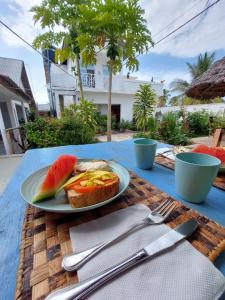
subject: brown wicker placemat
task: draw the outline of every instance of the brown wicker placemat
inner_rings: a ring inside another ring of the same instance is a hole
[[[155,158],[155,163],[159,164],[170,169],[174,170],[175,168],[175,161],[168,158],[162,155],[157,155]],[[225,190],[225,174],[218,174],[213,184],[216,187],[220,189]]]
[[[144,203],[152,209],[156,208],[160,203],[169,197],[168,195],[146,181],[131,173],[131,181],[127,190],[115,201],[98,209],[87,212],[74,214],[60,214],[50,213],[28,206],[25,216],[23,228],[19,264],[17,276],[17,282],[15,295],[15,299],[26,300],[30,299],[35,300],[39,300],[43,299],[52,291],[56,289],[78,281],[76,273],[69,273],[63,270],[61,266],[62,257],[72,252],[69,230],[70,227],[83,223],[137,203]],[[225,229],[209,219],[186,207],[177,201],[173,199],[177,206],[167,223],[172,228],[181,223],[193,217],[199,221],[199,230],[188,239],[192,245],[212,261],[225,249]]]

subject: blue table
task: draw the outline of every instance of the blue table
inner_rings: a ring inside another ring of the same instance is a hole
[[[132,140],[122,142],[100,143],[88,145],[70,146],[38,149],[27,151],[23,158],[21,163],[11,179],[5,191],[0,198],[0,300],[9,300],[13,299],[16,281],[16,277],[19,255],[19,248],[21,237],[21,232],[25,209],[26,205],[20,195],[20,187],[25,178],[38,169],[50,164],[62,153],[73,154],[82,158],[91,158],[112,159],[116,160],[122,165],[135,172],[163,191],[180,201],[183,202],[175,192],[174,179],[174,173],[173,171],[159,165],[155,165],[153,170],[149,171],[141,170],[135,166],[135,162],[133,144]],[[190,207],[224,226],[225,226],[225,192],[213,187],[210,192],[205,203],[200,205],[185,202],[185,205]],[[225,253],[223,253],[216,262],[216,266],[225,274]],[[158,144],[159,149],[168,145],[163,144]],[[0,176],[4,175],[4,170],[0,170]]]

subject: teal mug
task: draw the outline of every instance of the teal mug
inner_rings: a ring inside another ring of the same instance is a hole
[[[204,201],[207,195],[210,190],[214,180],[217,175],[220,165],[220,160],[214,157],[209,155],[191,152],[186,153],[181,153],[176,155],[175,162],[175,177],[176,193],[184,199],[190,202],[195,203],[200,203]]]
[[[151,169],[153,166],[154,161],[156,152],[157,144],[154,140],[148,139],[139,139],[134,141],[135,149],[136,161],[138,168],[145,169]]]

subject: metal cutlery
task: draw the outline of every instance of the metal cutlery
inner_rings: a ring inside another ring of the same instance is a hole
[[[189,236],[197,229],[198,225],[197,220],[192,219],[178,226],[174,229],[165,234],[148,245],[128,258],[119,263],[80,283],[73,285],[67,287],[56,291],[50,294],[45,300],[76,300],[83,299],[97,289],[102,285],[111,279],[117,276],[121,273],[142,262],[147,259],[151,258],[170,248],[182,240]]]
[[[70,271],[78,270],[82,266],[89,260],[105,248],[120,240],[128,235],[136,229],[141,228],[148,225],[154,225],[163,223],[169,216],[174,209],[176,205],[174,204],[172,200],[168,199],[158,207],[152,211],[151,211],[149,215],[140,221],[132,225],[126,230],[120,234],[109,240],[99,244],[86,250],[80,252],[76,252],[70,255],[64,257],[62,261],[62,266],[65,270]]]

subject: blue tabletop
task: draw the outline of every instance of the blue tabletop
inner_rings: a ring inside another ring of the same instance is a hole
[[[175,193],[174,171],[168,169],[159,165],[155,164],[153,170],[140,170],[135,165],[133,141],[131,140],[121,142],[99,143],[95,144],[36,149],[27,151],[23,157],[21,163],[11,179],[5,191],[0,197],[0,299],[4,300],[13,299],[16,281],[16,277],[19,255],[19,248],[21,237],[22,226],[26,204],[20,196],[20,187],[25,178],[38,169],[50,164],[61,154],[73,154],[81,158],[114,159],[124,166],[133,171],[153,184],[163,191],[167,193],[183,203],[187,206],[192,208],[220,224],[225,226],[225,192],[213,187],[212,188],[204,204],[192,204],[184,201]],[[225,276],[225,252],[217,260],[215,264]],[[164,147],[167,145],[158,143],[158,148]],[[0,176],[4,175],[4,170],[0,169]]]

